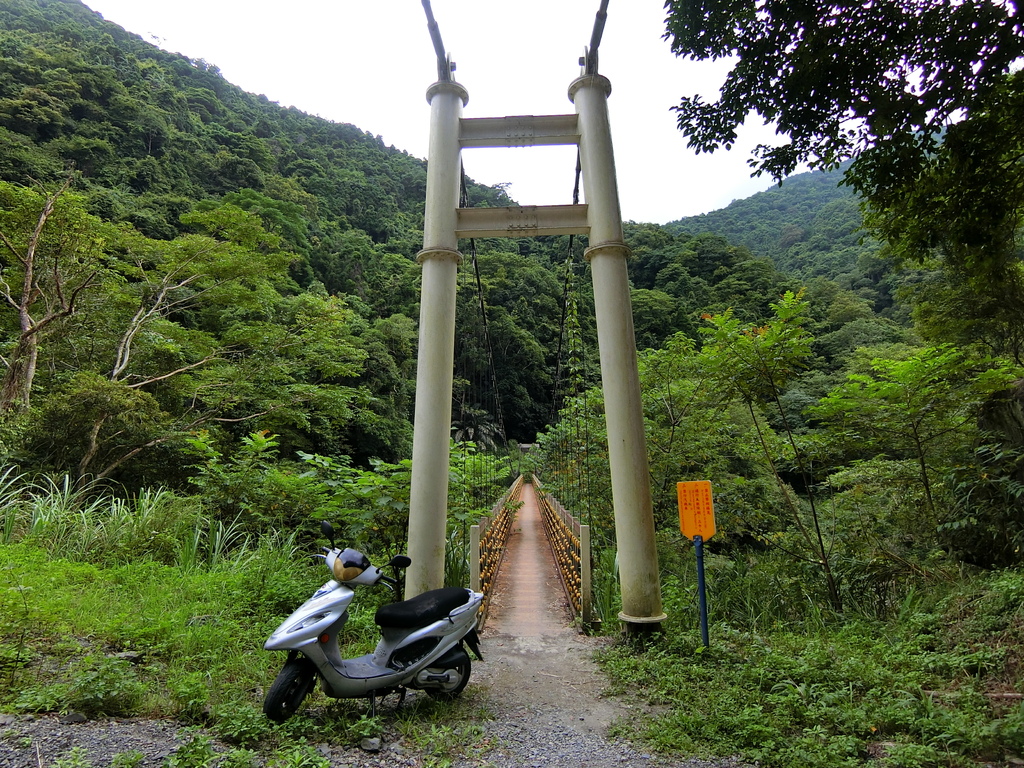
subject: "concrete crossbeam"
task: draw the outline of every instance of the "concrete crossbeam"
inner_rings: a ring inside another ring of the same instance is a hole
[[[520,237],[550,235],[589,234],[590,230],[587,204],[574,205],[503,207],[493,208],[458,208],[456,231],[459,238],[506,237]]]
[[[578,118],[576,114],[546,116],[511,116],[495,118],[461,118],[459,142],[463,148],[474,147],[519,147],[557,145],[576,145],[579,140]]]

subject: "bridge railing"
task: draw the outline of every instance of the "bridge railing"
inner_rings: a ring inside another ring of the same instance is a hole
[[[520,475],[496,504],[492,508],[490,514],[484,516],[470,528],[470,585],[473,590],[485,594],[478,620],[478,628],[483,628],[489,611],[494,581],[504,554],[510,530],[518,508],[524,481],[524,476]]]
[[[535,475],[533,483],[540,504],[542,518],[564,588],[574,614],[586,628],[601,621],[594,613],[593,601],[591,561],[590,526],[583,524],[564,508],[558,500],[544,490],[540,480]]]

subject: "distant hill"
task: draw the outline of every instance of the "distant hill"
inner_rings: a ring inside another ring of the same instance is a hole
[[[840,185],[843,173],[841,169],[831,172],[814,172],[799,174],[786,179],[781,185],[735,202],[723,209],[669,223],[665,226],[675,233],[694,235],[712,233],[724,237],[733,244],[746,246],[755,256],[769,257],[780,271],[805,279],[822,276],[832,279],[852,278],[859,273],[858,262],[862,257],[875,254],[878,244],[864,237],[859,200],[852,190]]]

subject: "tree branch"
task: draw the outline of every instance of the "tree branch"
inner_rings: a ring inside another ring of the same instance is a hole
[[[224,359],[219,355],[210,355],[196,362],[158,376],[151,377],[142,381],[128,385],[128,388],[137,389],[172,377],[185,372],[199,367],[215,360]]]

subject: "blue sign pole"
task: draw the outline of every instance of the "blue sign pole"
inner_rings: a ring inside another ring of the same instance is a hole
[[[703,537],[698,535],[693,538],[697,563],[700,622],[702,639],[704,647],[709,647],[709,641],[707,607],[705,580],[703,552]]]

